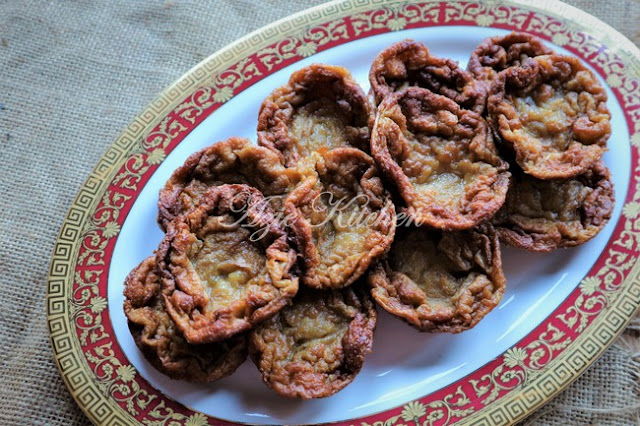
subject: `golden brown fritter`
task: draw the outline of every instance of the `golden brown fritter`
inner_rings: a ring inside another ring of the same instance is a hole
[[[242,332],[269,317],[288,304],[298,290],[298,279],[295,269],[296,253],[288,244],[286,236],[269,206],[258,190],[245,185],[223,185],[211,189],[203,195],[200,206],[171,223],[166,235],[157,252],[157,264],[163,280],[164,299],[167,310],[189,343],[205,343],[219,341]]]
[[[186,341],[165,309],[162,298],[160,280],[156,270],[155,256],[151,256],[145,260],[129,274],[125,281],[125,295],[124,310],[127,317],[130,331],[136,344],[148,361],[160,372],[172,378],[195,382],[211,382],[231,374],[243,363],[247,356],[247,342],[246,335],[239,335],[221,342],[194,346]]]
[[[248,139],[232,137],[225,141],[217,143],[191,155],[182,166],[175,170],[160,192],[158,204],[159,214],[158,222],[165,231],[171,221],[190,210],[199,203],[201,197],[211,187],[226,184],[246,184],[257,188],[267,197],[274,201],[273,206],[277,209],[277,203],[282,203],[284,196],[296,182],[296,174],[294,170],[286,170],[277,155],[263,147],[252,146]]]
[[[467,68],[472,73],[476,80],[482,82],[489,88],[499,72],[504,70],[510,67],[522,65],[527,58],[551,54],[554,52],[545,46],[537,37],[525,33],[517,32],[513,32],[507,35],[491,37],[486,39],[472,52]]]
[[[514,173],[513,183],[509,190],[506,203],[494,219],[500,239],[509,245],[537,252],[546,252],[563,247],[571,247],[579,245],[594,237],[606,224],[611,217],[614,205],[614,193],[609,171],[602,162],[597,162],[589,171],[573,178],[560,180],[543,180],[521,173]]]
[[[558,55],[547,55],[527,59],[522,66],[509,68],[499,73],[492,86],[488,103],[489,121],[505,145],[515,153],[516,160],[525,172],[541,179],[569,178],[585,172],[601,158],[606,148],[606,142],[611,132],[610,113],[606,106],[607,94],[594,75],[577,58]]]
[[[486,90],[483,86],[477,85],[470,73],[459,67],[456,62],[446,58],[439,58],[431,55],[423,43],[410,40],[404,40],[390,46],[378,54],[372,64],[369,74],[369,79],[376,104],[380,104],[386,96],[410,86],[422,87],[453,100],[463,108],[472,110],[480,114],[484,111],[486,100]]]
[[[373,159],[362,151],[351,148],[338,148],[328,151],[323,149],[307,157],[299,166],[306,179],[285,199],[286,216],[304,263],[303,283],[314,288],[341,288],[349,285],[362,275],[371,263],[387,251],[393,240],[396,218],[394,205],[388,192],[384,189]]]
[[[371,351],[374,330],[376,325],[377,313],[370,297],[359,284],[346,289],[327,291],[302,288],[292,304],[281,311],[274,317],[262,323],[249,333],[250,355],[262,375],[263,382],[282,396],[307,399],[331,396],[353,381],[363,364],[365,355]]]
[[[439,229],[450,230],[468,229],[489,218],[503,205],[509,181],[508,164],[499,158],[488,125],[479,115],[471,111],[462,109],[452,100],[421,88],[410,87],[388,97],[380,104],[372,136],[372,152],[376,161],[385,174],[396,186],[405,204],[403,211],[418,224],[425,224]]]
[[[321,148],[354,147],[369,152],[370,129],[373,123],[373,108],[360,87],[352,78],[348,71],[341,67],[319,64],[313,64],[292,74],[288,84],[276,90],[262,102],[258,120],[258,143],[278,153],[287,166],[292,167],[309,154]]]
[[[421,227],[398,227],[396,238],[386,260],[379,263],[370,273],[368,277],[374,299],[387,311],[403,319],[420,330],[457,333],[473,327],[499,303],[504,293],[506,282],[502,269],[499,241],[491,225],[485,223],[470,231],[448,232],[436,231]]]

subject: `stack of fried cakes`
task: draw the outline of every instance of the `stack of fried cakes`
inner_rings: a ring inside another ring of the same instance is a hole
[[[421,331],[460,332],[474,326],[500,302],[507,284],[502,270],[500,242],[537,252],[578,245],[597,235],[611,216],[614,196],[609,172],[601,160],[611,130],[605,92],[594,75],[573,57],[556,55],[537,39],[525,34],[514,33],[485,40],[472,54],[467,71],[450,59],[434,57],[422,43],[406,39],[385,49],[375,59],[370,70],[371,91],[367,96],[344,68],[316,63],[293,73],[287,85],[275,90],[260,106],[257,129],[258,147],[241,138],[230,138],[191,155],[160,190],[158,222],[166,234],[155,253],[132,271],[125,281],[125,310],[135,342],[153,367],[172,378],[198,382],[213,381],[233,373],[250,353],[266,385],[282,395],[307,399],[331,396],[355,379],[371,349],[377,316],[374,302]]]

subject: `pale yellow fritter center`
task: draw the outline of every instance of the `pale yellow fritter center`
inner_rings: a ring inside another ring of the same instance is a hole
[[[200,278],[203,286],[209,297],[209,303],[208,308],[214,311],[228,307],[231,303],[245,299],[249,288],[265,279],[267,274],[266,261],[266,256],[255,244],[250,241],[251,231],[238,225],[226,225],[229,229],[218,229],[211,232],[203,231],[189,254],[189,259]],[[226,223],[232,223],[234,219],[228,219]],[[210,221],[220,218],[213,217]]]
[[[339,147],[350,146],[344,114],[340,112],[338,108],[334,102],[327,99],[321,98],[296,109],[293,119],[289,125],[289,134],[295,141],[294,149],[301,158],[305,157],[323,147],[330,149]]]

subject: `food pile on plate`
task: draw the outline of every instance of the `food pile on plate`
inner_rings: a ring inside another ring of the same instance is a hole
[[[503,297],[506,282],[501,265],[500,242],[533,251],[544,252],[580,244],[594,237],[611,217],[614,199],[610,173],[601,161],[611,129],[606,94],[596,77],[575,58],[555,54],[531,35],[514,33],[485,40],[472,54],[467,71],[449,59],[434,57],[422,43],[406,39],[387,48],[374,59],[369,75],[371,90],[368,97],[344,68],[315,64],[294,72],[286,86],[276,89],[262,104],[258,118],[258,147],[241,138],[230,138],[191,155],[160,190],[158,220],[166,235],[156,251],[129,274],[125,282],[125,311],[134,340],[151,365],[171,378],[207,383],[231,374],[250,354],[265,384],[281,395],[306,399],[330,396],[354,380],[371,348],[377,316],[374,301],[419,330],[457,333],[475,326]]]

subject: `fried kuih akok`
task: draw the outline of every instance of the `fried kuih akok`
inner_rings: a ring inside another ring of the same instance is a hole
[[[556,55],[546,55],[527,59],[522,66],[509,68],[499,73],[493,84],[488,101],[489,120],[502,142],[515,153],[516,161],[526,173],[541,179],[569,178],[585,172],[601,158],[606,148],[606,142],[611,132],[610,113],[606,106],[607,94],[594,75],[575,57]]]
[[[315,64],[293,73],[288,84],[274,91],[262,104],[258,120],[258,146],[235,136],[191,155],[160,191],[158,223],[167,232],[158,250],[130,273],[126,280],[124,309],[134,341],[155,369],[172,378],[204,383],[230,375],[250,353],[266,384],[281,395],[306,399],[331,396],[354,380],[371,348],[377,316],[371,296],[387,310],[422,331],[459,332],[473,327],[499,303],[505,291],[499,240],[534,252],[579,245],[596,235],[612,216],[614,197],[610,174],[601,160],[611,130],[605,92],[595,77],[575,58],[555,55],[537,39],[521,32],[484,40],[472,54],[467,71],[452,60],[434,57],[422,43],[404,39],[379,53],[370,69],[371,90],[368,98],[343,67]],[[385,187],[394,189],[394,200],[410,220],[396,231],[396,207]],[[493,139],[501,144],[501,160]]]
[[[321,150],[308,157],[299,167],[305,177],[302,182],[285,200],[286,217],[305,266],[302,283],[315,288],[339,288],[348,286],[364,273],[370,264],[388,250],[393,240],[396,219],[395,208],[390,196],[383,186],[373,159],[362,151],[351,148],[337,148],[329,151]]]
[[[162,297],[160,280],[156,270],[155,256],[146,259],[129,274],[125,281],[125,294],[124,310],[127,317],[130,331],[136,344],[148,361],[160,372],[172,378],[196,382],[210,382],[231,374],[243,363],[247,356],[248,351],[246,334],[235,336],[225,341],[194,346],[186,341],[165,309]]]
[[[303,158],[320,148],[354,147],[369,152],[370,129],[373,123],[373,107],[360,87],[351,77],[348,71],[341,67],[319,64],[313,64],[291,74],[288,84],[276,90],[262,102],[258,118],[258,143],[276,152],[289,167],[293,167]]]
[[[172,222],[157,252],[157,262],[165,290],[163,294],[167,310],[189,343],[205,343],[219,341],[244,331],[263,320],[273,315],[291,300],[298,290],[298,278],[295,269],[296,252],[289,246],[286,236],[266,201],[256,189],[243,185],[224,185],[210,189],[202,198],[201,205],[181,218]]]
[[[513,32],[507,35],[491,37],[486,39],[472,52],[467,68],[472,73],[476,80],[483,83],[489,88],[498,73],[510,67],[522,65],[527,58],[544,55],[553,54],[552,50],[548,48],[536,37],[526,33]]]
[[[226,184],[245,184],[258,188],[266,197],[270,197],[272,201],[281,202],[285,195],[296,182],[295,170],[285,169],[277,155],[264,147],[252,146],[248,139],[233,137],[203,149],[189,156],[183,165],[175,170],[160,192],[158,204],[159,214],[158,222],[165,231],[170,222],[177,217],[186,213],[199,203],[202,196],[210,187]]]
[[[403,319],[420,330],[457,333],[473,327],[498,304],[504,293],[506,281],[502,270],[500,248],[498,238],[491,225],[485,224],[468,231],[445,232],[419,227],[398,227],[396,238],[386,260],[379,263],[370,273],[368,277],[374,299],[387,311]]]
[[[396,185],[405,204],[404,211],[418,224],[425,224],[439,229],[450,230],[468,229],[491,217],[504,203],[509,181],[508,164],[499,157],[487,124],[479,115],[469,110],[462,109],[452,100],[421,88],[409,87],[403,91],[390,95],[380,104],[372,136],[372,152],[376,161],[390,180]]]
[[[428,48],[423,43],[410,40],[404,40],[390,46],[378,54],[372,64],[369,74],[369,79],[376,104],[380,104],[387,95],[411,86],[423,87],[433,92],[448,97],[464,108],[469,109],[482,114],[486,101],[486,90],[475,82],[471,74],[458,66],[455,61],[430,55]]]
[[[302,288],[292,304],[281,311],[275,316],[257,326],[249,335],[250,356],[262,374],[263,382],[282,396],[306,399],[326,397],[334,394],[353,381],[363,364],[365,355],[371,351],[374,330],[376,325],[377,314],[373,303],[366,291],[359,284],[342,290],[318,290]]]
[[[505,204],[494,219],[500,239],[509,245],[537,252],[546,252],[559,248],[577,246],[591,239],[605,226],[612,214],[614,203],[614,193],[609,171],[602,162],[598,162],[585,173],[572,178],[561,180],[543,180],[521,173],[514,173],[514,181],[508,192]]]

